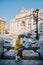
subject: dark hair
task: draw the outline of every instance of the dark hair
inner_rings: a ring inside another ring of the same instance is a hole
[[[19,39],[22,37],[18,36]]]
[[[22,42],[25,43],[25,41]]]

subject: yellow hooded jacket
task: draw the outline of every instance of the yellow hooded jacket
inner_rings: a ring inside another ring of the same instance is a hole
[[[18,39],[17,37],[15,48],[14,46],[14,50],[19,50],[22,46],[21,39]]]

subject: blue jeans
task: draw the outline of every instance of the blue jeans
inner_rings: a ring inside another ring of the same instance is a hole
[[[20,51],[22,51],[26,49],[23,45],[20,49]]]

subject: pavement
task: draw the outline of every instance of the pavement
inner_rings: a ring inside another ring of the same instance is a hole
[[[23,60],[19,62],[17,62],[14,60],[0,60],[0,65],[43,65],[43,60]]]

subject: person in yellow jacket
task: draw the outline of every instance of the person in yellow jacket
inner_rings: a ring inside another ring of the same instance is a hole
[[[16,60],[20,60],[21,57],[22,59],[22,51],[18,50],[22,47],[21,37],[19,35],[16,41],[16,44],[14,48],[14,50],[18,52],[16,58]],[[18,57],[19,57],[19,58],[18,59]]]

